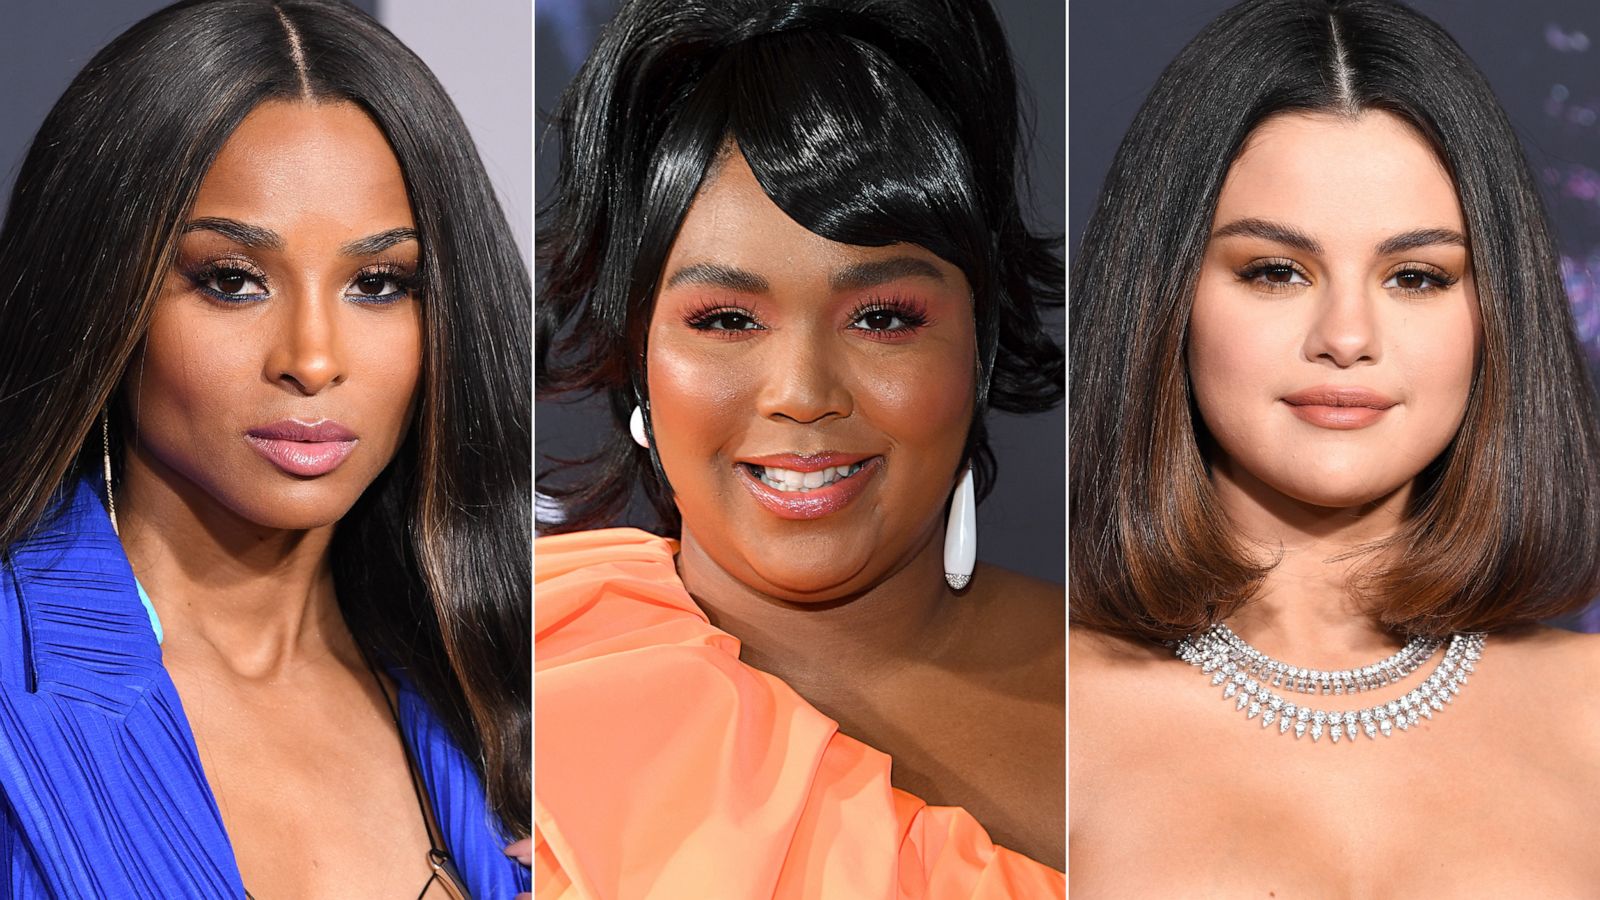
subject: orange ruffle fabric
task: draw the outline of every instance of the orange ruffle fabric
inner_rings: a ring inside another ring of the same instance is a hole
[[[536,540],[534,895],[541,900],[824,898],[828,900],[985,900],[1065,897],[1063,873],[993,844],[981,826],[961,808],[931,806],[890,786],[890,757],[849,737],[780,680],[738,661],[739,641],[710,625],[675,575],[675,543],[634,529],[611,529]]]

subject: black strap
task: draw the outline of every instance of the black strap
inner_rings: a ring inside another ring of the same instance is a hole
[[[431,873],[416,898],[421,900],[435,883],[443,879],[451,895],[465,897],[465,887],[449,856],[442,846],[443,842],[436,821],[430,813],[420,772],[400,721],[396,704],[371,658],[362,650],[362,658],[376,683],[394,722],[404,755],[413,789],[430,843],[428,857]],[[246,888],[245,900],[257,900]]]

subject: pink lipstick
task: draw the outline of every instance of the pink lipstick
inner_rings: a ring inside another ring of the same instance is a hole
[[[875,455],[834,451],[823,451],[812,454],[786,453],[740,458],[735,466],[741,483],[761,506],[781,518],[795,520],[815,519],[837,512],[860,495],[883,466],[883,457]]]
[[[1354,430],[1369,426],[1377,422],[1397,401],[1367,388],[1323,385],[1294,392],[1281,398],[1296,416],[1312,425],[1332,430]]]
[[[347,458],[359,441],[358,435],[336,421],[324,420],[312,423],[289,419],[249,429],[245,436],[258,453],[287,473],[303,477],[317,477],[333,471]]]

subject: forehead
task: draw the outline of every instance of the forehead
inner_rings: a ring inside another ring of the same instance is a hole
[[[1435,151],[1415,128],[1391,113],[1369,110],[1354,118],[1328,114],[1284,114],[1272,117],[1254,130],[1229,170],[1218,203],[1216,225],[1241,217],[1257,217],[1299,226],[1336,245],[1341,235],[1357,238],[1388,235],[1420,227],[1451,227],[1464,232],[1463,218],[1453,182]]]
[[[341,231],[368,233],[376,222],[385,228],[412,225],[410,206],[400,166],[381,130],[363,110],[349,102],[271,101],[255,108],[227,140],[202,182],[192,215],[234,218],[270,228],[322,225]]]
[[[911,255],[927,260],[949,280],[961,275],[958,269],[926,249],[905,242],[874,247],[837,242],[810,231],[788,216],[765,192],[742,154],[735,147],[711,167],[688,209],[670,251],[664,272],[668,272],[687,264],[711,262],[756,273],[774,283],[825,280],[830,273],[850,264]]]

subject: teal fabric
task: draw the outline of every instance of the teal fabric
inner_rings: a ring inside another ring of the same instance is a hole
[[[150,624],[159,645],[164,642],[164,634],[159,617],[143,585],[136,578],[134,582],[139,599],[147,612]]]

